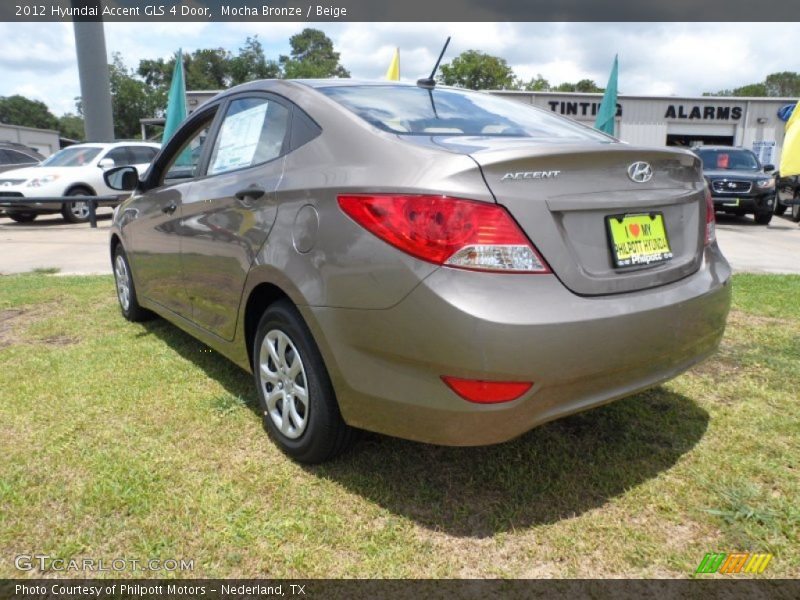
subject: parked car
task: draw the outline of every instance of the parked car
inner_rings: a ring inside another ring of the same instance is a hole
[[[509,440],[542,423],[623,397],[670,379],[714,352],[723,334],[730,301],[730,268],[715,242],[714,214],[698,158],[687,150],[636,148],[549,112],[484,93],[400,83],[324,80],[252,82],[221,93],[190,116],[143,176],[130,166],[107,171],[108,185],[133,194],[115,209],[109,245],[122,315],[134,322],[158,313],[253,374],[266,429],[283,451],[298,461],[313,463],[331,458],[348,445],[356,428],[445,445],[484,445]]]
[[[60,150],[36,166],[8,171],[0,175],[0,210],[4,210],[9,217],[18,222],[31,222],[40,214],[61,213],[67,221],[74,223],[86,222],[89,218],[89,207],[85,201],[60,204],[36,202],[36,198],[71,196],[79,197],[114,194],[113,190],[106,186],[103,177],[104,171],[115,166],[134,165],[143,173],[160,148],[158,144],[143,142],[117,142],[113,143],[93,143],[77,144]],[[118,201],[99,202],[99,206],[115,206]]]
[[[711,191],[715,210],[737,215],[753,214],[756,223],[766,225],[771,221],[775,206],[775,177],[768,172],[776,170],[773,164],[761,165],[755,154],[750,150],[738,147],[718,146],[697,146],[691,149],[702,159],[704,173]]]
[[[775,214],[781,216],[789,209],[793,222],[800,222],[800,177],[794,176],[781,177],[779,173],[776,173],[776,199]]]
[[[34,149],[22,144],[11,142],[0,142],[0,172],[4,172],[13,169],[17,169],[23,166],[28,166],[35,165],[46,158]]]

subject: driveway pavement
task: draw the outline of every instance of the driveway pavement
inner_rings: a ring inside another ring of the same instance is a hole
[[[0,274],[27,272],[39,268],[58,268],[62,274],[108,274],[112,272],[108,250],[109,228],[111,220],[111,213],[98,214],[98,229],[91,229],[88,224],[67,224],[60,215],[41,215],[35,222],[28,224],[19,224],[7,218],[0,218]]]
[[[33,224],[18,224],[6,218],[0,218],[0,275],[30,271],[37,268],[58,268],[62,274],[111,274],[111,268],[108,249],[110,213],[98,215],[98,229],[92,229],[87,225],[66,224],[59,215],[40,216]],[[718,214],[717,219],[717,235],[720,247],[736,271],[800,274],[800,226],[786,217],[774,217],[768,227],[756,225],[750,217],[734,217]]]
[[[765,226],[755,224],[751,216],[739,217],[717,214],[717,236],[719,245],[723,253],[736,271],[740,272],[800,274],[800,225],[790,220],[787,216],[781,217],[774,216],[770,224]]]

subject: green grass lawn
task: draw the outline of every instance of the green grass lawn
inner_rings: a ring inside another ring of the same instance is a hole
[[[40,553],[62,558],[194,559],[194,571],[174,575],[204,577],[690,577],[706,552],[759,551],[775,555],[762,577],[800,577],[800,384],[800,277],[739,275],[734,282],[734,306],[723,347],[715,357],[668,384],[608,406],[543,426],[513,442],[486,448],[458,449],[429,446],[368,434],[342,459],[324,466],[304,468],[283,457],[263,433],[250,376],[163,320],[131,325],[119,315],[111,277],[60,277],[40,273],[0,279],[0,577],[26,576],[14,568],[15,555]]]

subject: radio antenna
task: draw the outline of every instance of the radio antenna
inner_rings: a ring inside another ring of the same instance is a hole
[[[436,85],[435,76],[445,52],[450,42],[451,38],[452,37],[448,36],[434,67],[429,77],[420,79],[416,81],[417,86],[428,89],[433,89]]]

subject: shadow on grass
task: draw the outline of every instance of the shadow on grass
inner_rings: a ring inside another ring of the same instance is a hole
[[[456,448],[433,446],[367,433],[349,452],[332,463],[306,468],[308,473],[334,482],[396,514],[409,518],[424,527],[462,537],[484,537],[522,527],[570,518],[600,506],[668,469],[697,444],[707,429],[709,414],[688,397],[660,387],[603,407],[546,424],[511,442],[490,447]],[[160,320],[145,324],[147,331],[161,338],[184,358],[192,361],[258,414],[257,399],[251,378],[236,366],[170,324]]]
[[[190,361],[203,370],[206,375],[221,384],[232,399],[239,399],[259,416],[257,393],[250,375],[229,360],[206,345],[165,320],[159,318],[141,323],[145,329],[137,336],[155,335],[186,360]]]

